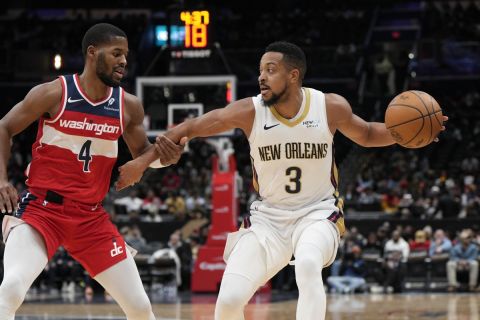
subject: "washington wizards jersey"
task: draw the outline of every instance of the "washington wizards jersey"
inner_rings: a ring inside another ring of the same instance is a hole
[[[95,203],[102,201],[109,189],[112,170],[117,158],[118,148],[117,140],[123,134],[123,104],[124,92],[122,88],[109,88],[106,98],[99,101],[92,101],[80,87],[79,76],[75,75],[59,76],[62,87],[61,105],[57,114],[51,118],[40,117],[36,141],[32,147],[32,160],[27,171],[28,179],[26,183],[29,187],[52,190],[63,196],[80,202]]]

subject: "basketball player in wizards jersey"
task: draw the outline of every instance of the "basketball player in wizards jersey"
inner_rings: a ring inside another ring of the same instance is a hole
[[[260,62],[259,82],[261,93],[257,97],[243,99],[232,103],[225,108],[212,111],[200,117],[185,122],[168,131],[166,135],[175,142],[185,135],[189,138],[210,136],[239,127],[248,138],[254,174],[254,184],[262,199],[252,204],[250,222],[238,231],[229,235],[224,254],[227,265],[222,281],[215,312],[215,320],[233,320],[244,319],[243,309],[257,289],[264,284],[288,263],[293,253],[299,295],[296,318],[300,320],[313,320],[324,319],[326,311],[326,297],[322,279],[322,269],[334,261],[340,237],[345,230],[341,200],[338,193],[338,174],[334,160],[333,135],[338,130],[355,142],[366,147],[390,146],[394,141],[383,123],[366,122],[354,114],[348,102],[340,96],[302,87],[302,81],[306,71],[306,60],[303,51],[295,45],[285,42],[276,42],[268,46]],[[155,157],[154,152],[148,152],[125,165],[118,187],[123,187],[139,180],[143,171]],[[163,148],[164,143],[158,139],[157,144]]]
[[[119,86],[125,72],[128,44],[126,34],[115,26],[102,23],[91,27],[86,33],[82,42],[85,64],[82,74],[60,76],[57,80],[34,87],[0,122],[0,210],[11,215],[4,216],[2,230],[6,246],[4,254],[4,278],[0,288],[0,320],[13,320],[16,311],[21,304],[29,287],[44,268],[59,246],[63,246],[109,293],[120,305],[128,319],[143,320],[155,319],[150,302],[145,292],[133,259],[117,229],[100,203],[109,189],[111,172],[117,157],[117,140],[122,135],[134,158],[148,150],[155,150],[148,140],[143,127],[143,107],[137,98],[127,93]],[[10,139],[39,118],[37,139],[32,148],[32,160],[28,169],[28,189],[22,194],[16,211],[17,195],[7,176],[7,164],[10,153]],[[167,151],[159,153],[160,160],[164,165],[178,161],[183,147],[166,140]]]

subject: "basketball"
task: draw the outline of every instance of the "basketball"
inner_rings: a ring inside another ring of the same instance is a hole
[[[397,95],[390,103],[387,108],[385,115],[385,124],[390,133],[395,141],[402,146],[408,148],[421,148],[431,143],[437,136],[440,132],[443,124],[443,117],[441,108],[435,99],[427,93],[421,91],[409,90]]]

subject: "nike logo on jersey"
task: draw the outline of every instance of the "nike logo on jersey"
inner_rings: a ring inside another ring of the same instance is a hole
[[[70,96],[67,101],[69,102],[67,103],[71,103],[78,102],[83,100],[85,99],[72,99]]]
[[[268,130],[279,125],[280,124],[271,125],[273,126],[267,126],[265,123],[264,128],[264,130]]]

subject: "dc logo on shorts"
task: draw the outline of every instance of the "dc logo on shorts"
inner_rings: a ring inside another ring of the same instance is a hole
[[[123,253],[124,251],[123,247],[121,246],[117,246],[117,245],[116,241],[113,242],[114,248],[109,252],[111,253],[111,257],[114,257]]]

